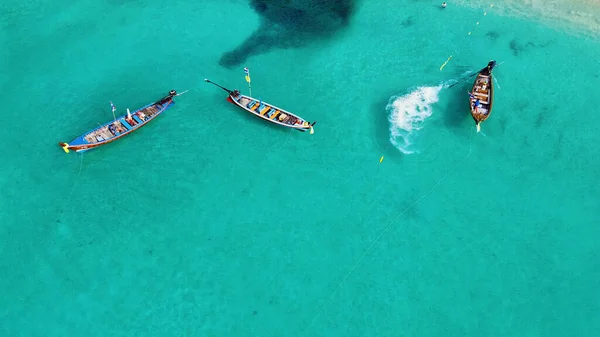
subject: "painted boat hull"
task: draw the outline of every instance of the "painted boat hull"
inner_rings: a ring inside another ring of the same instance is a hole
[[[98,147],[108,144],[124,137],[136,131],[149,123],[173,105],[175,104],[173,97],[177,94],[172,90],[170,94],[153,103],[147,105],[131,112],[132,119],[129,119],[134,125],[127,121],[127,114],[119,116],[114,120],[108,122],[79,136],[68,143],[58,143],[67,154],[71,150],[77,152],[85,152]],[[117,131],[113,132],[109,128],[115,125],[119,125],[119,122],[122,132]],[[145,116],[145,119],[140,116]],[[109,137],[105,136],[113,135]]]
[[[304,132],[311,130],[316,121],[311,123],[297,115],[273,105],[259,100],[249,96],[240,94],[234,91],[226,98],[229,102],[248,112],[256,117],[280,126],[289,128]],[[249,108],[248,104],[254,102],[255,102],[258,107],[253,106]],[[282,115],[287,117],[285,119],[281,119]]]
[[[493,106],[494,93],[493,78],[492,71],[496,64],[496,61],[490,61],[487,66],[479,71],[473,84],[470,94],[469,103],[471,116],[475,122],[478,132],[479,132],[481,123],[489,118],[491,114]],[[479,100],[479,108],[475,104],[476,100]]]

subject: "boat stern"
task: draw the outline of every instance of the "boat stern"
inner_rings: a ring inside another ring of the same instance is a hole
[[[174,102],[173,98],[179,95],[181,95],[176,92],[176,90],[170,90],[167,96],[166,96],[155,102],[156,104],[160,104],[163,105],[167,103],[172,104],[170,103],[174,103]]]
[[[82,152],[88,150],[88,149],[93,147],[90,143],[85,140],[85,135],[82,135],[72,140],[71,142],[67,143],[63,142],[59,142],[58,145],[62,148],[65,153],[69,153],[71,149],[72,150],[78,152]]]
[[[68,143],[60,142],[57,144],[62,148],[65,153],[69,153],[70,151],[70,145]]]
[[[70,153],[71,150],[79,153],[87,151],[90,149],[95,147],[96,146],[88,145],[75,145],[67,143],[61,142],[57,144],[62,148],[65,153]]]
[[[295,129],[302,132],[310,131],[310,134],[314,134],[314,129],[313,127],[316,123],[316,121],[315,121],[311,123],[305,121],[301,124],[303,125],[294,126]]]
[[[310,134],[314,134],[314,129],[313,127],[316,123],[316,121],[312,122],[309,126]]]

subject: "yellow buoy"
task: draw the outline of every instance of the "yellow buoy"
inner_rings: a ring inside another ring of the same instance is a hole
[[[451,55],[440,67],[440,72],[443,69],[452,58],[453,56]]]
[[[379,162],[381,163],[383,161],[384,157],[383,155],[382,157],[381,157]]]

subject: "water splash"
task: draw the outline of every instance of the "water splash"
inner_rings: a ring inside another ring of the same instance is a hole
[[[424,125],[425,121],[432,115],[432,106],[439,101],[439,94],[442,89],[449,86],[446,84],[441,84],[437,86],[421,86],[404,95],[391,97],[385,111],[389,114],[388,119],[390,123],[390,141],[397,149],[406,154],[410,154],[416,152],[414,144],[416,136],[416,131],[420,130]]]

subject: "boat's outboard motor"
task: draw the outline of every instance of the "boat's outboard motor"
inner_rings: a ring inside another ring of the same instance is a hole
[[[170,90],[169,95],[170,96],[176,96],[177,94],[175,90]]]
[[[488,65],[488,69],[491,71],[496,65],[496,61],[494,60],[493,60],[489,62]]]

